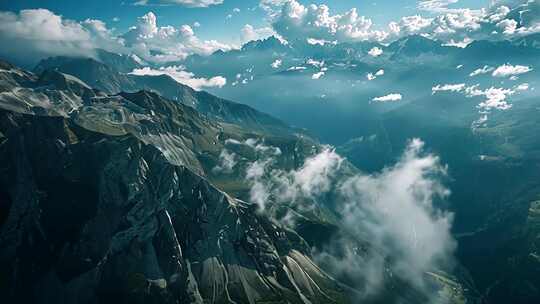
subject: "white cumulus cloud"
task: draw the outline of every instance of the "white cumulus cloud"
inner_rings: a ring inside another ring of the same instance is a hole
[[[18,13],[6,12],[0,12],[0,40],[2,44],[0,55],[19,64],[25,64],[32,65],[41,59],[52,56],[95,56],[95,48],[102,48],[113,51],[122,49],[122,44],[116,38],[112,37],[104,22],[97,20],[87,20],[83,22],[78,22],[63,18],[46,9],[29,9],[22,10]]]
[[[126,33],[122,36],[127,46],[145,60],[153,62],[168,62],[181,60],[192,54],[209,55],[218,50],[231,50],[233,46],[219,42],[215,40],[202,40],[197,37],[192,27],[188,25],[183,25],[178,28],[171,26],[158,26],[158,21],[156,16],[153,12],[149,12],[138,19],[137,25],[133,27]]]
[[[261,40],[269,37],[275,34],[274,30],[272,28],[268,27],[255,28],[251,25],[250,24],[246,24],[241,30],[241,42],[244,43],[255,40]]]
[[[287,40],[294,40],[299,39],[304,40],[308,38],[319,40],[334,41],[345,41],[366,40],[370,39],[381,40],[387,36],[386,32],[373,29],[371,19],[359,15],[356,9],[354,8],[342,14],[336,14],[332,15],[328,6],[323,4],[319,5],[312,4],[305,6],[294,0],[291,0],[284,3],[279,14],[274,14],[273,27],[276,31]]]
[[[493,109],[502,110],[507,110],[511,108],[512,104],[508,103],[506,99],[508,96],[512,95],[516,92],[513,89],[497,88],[492,87],[480,92],[475,92],[475,94],[479,94],[485,96],[486,100],[477,105],[478,108],[485,111],[489,111]]]

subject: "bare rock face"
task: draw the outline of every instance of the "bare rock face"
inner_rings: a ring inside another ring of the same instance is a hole
[[[93,90],[80,81],[61,75],[45,75],[40,78],[2,64],[0,88],[0,290],[4,303],[328,303],[345,302],[342,289],[312,262],[306,242],[293,231],[281,227],[257,212],[254,206],[232,198],[208,182],[193,150],[209,145],[220,129],[194,111],[147,93],[108,96]]]

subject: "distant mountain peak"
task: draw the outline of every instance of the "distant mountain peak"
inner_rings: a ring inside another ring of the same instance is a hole
[[[270,36],[270,37],[263,39],[259,40],[255,40],[248,42],[241,47],[243,51],[252,49],[265,50],[281,48],[285,48],[286,47],[282,42],[281,40],[274,36]]]

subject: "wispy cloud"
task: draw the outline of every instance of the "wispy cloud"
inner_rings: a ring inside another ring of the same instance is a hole
[[[321,78],[321,77],[325,75],[325,72],[324,71],[320,71],[320,72],[315,73],[312,75],[312,79],[316,80]]]
[[[444,268],[452,263],[455,243],[450,233],[453,215],[441,210],[435,206],[434,200],[447,198],[449,192],[440,181],[446,174],[446,169],[435,155],[423,153],[424,144],[419,138],[410,141],[403,155],[397,163],[377,174],[370,175],[360,174],[351,175],[343,173],[344,159],[329,147],[306,159],[303,165],[297,170],[285,171],[272,168],[273,158],[262,159],[250,164],[245,176],[251,183],[251,201],[258,204],[264,204],[264,212],[287,225],[296,225],[299,213],[308,212],[320,204],[322,199],[331,193],[337,203],[333,210],[338,214],[340,231],[333,238],[332,243],[314,253],[316,260],[328,271],[338,278],[348,280],[367,296],[378,292],[388,271],[431,296],[431,291],[425,285],[424,272]],[[272,207],[273,202],[288,205],[292,211],[274,215]],[[369,244],[367,249],[359,248],[364,240]]]
[[[378,102],[393,102],[402,100],[402,95],[398,93],[392,93],[387,95],[373,98],[373,101]]]
[[[220,173],[228,174],[232,173],[234,168],[238,162],[237,162],[236,158],[237,158],[236,154],[232,152],[230,152],[226,149],[223,149],[220,154],[219,157],[219,163],[211,170],[215,174],[222,174]]]
[[[484,67],[480,68],[477,69],[470,73],[469,76],[472,77],[480,75],[489,73],[493,71],[494,69],[495,68],[485,65]]]
[[[460,83],[462,84],[453,84],[437,85],[434,87],[432,87],[432,94],[436,94],[438,92],[450,91],[451,92],[460,92],[464,90],[466,86],[464,83]]]
[[[374,47],[368,51],[368,54],[373,57],[377,57],[383,54],[383,50],[377,47]]]
[[[532,68],[528,66],[518,65],[513,66],[515,65],[504,64],[504,65],[498,67],[493,71],[492,76],[497,77],[504,77],[515,76],[527,73],[533,70],[532,69]]]
[[[275,69],[278,69],[282,64],[282,60],[278,59],[276,59],[273,63],[272,61],[271,67]]]
[[[467,98],[482,97],[486,98],[475,107],[479,110],[480,117],[478,120],[474,121],[472,125],[473,129],[483,126],[488,120],[488,115],[495,110],[503,111],[511,109],[513,105],[509,102],[508,98],[513,95],[529,90],[529,83],[523,83],[510,88],[496,87],[490,87],[485,89],[481,89],[479,84],[467,86],[463,83],[458,84],[435,85],[432,89],[432,94],[435,94],[439,92],[451,92],[464,94]],[[482,73],[477,73],[475,74],[489,73],[487,72],[495,69],[489,68],[485,67],[476,71],[482,70]]]
[[[200,90],[204,88],[213,87],[223,87],[227,82],[226,78],[221,76],[217,76],[209,78],[198,78],[192,73],[185,70],[185,67],[181,66],[170,66],[153,69],[155,68],[146,67],[138,69],[133,70],[130,74],[142,76],[143,75],[149,75],[153,76],[160,75],[167,75],[169,76],[179,83],[189,86],[196,90]]]
[[[425,292],[427,296],[435,296],[425,284],[425,272],[436,269],[440,269],[451,264],[456,244],[450,233],[453,218],[452,214],[438,209],[435,205],[434,200],[448,197],[449,191],[440,181],[446,174],[446,169],[435,155],[423,153],[424,143],[418,139],[412,139],[399,161],[393,166],[373,175],[358,175],[348,179],[339,186],[344,203],[339,209],[342,216],[341,226],[344,230],[343,234],[327,247],[328,252],[320,252],[316,258],[326,266],[343,277],[353,278],[353,282],[368,295],[378,292],[384,280],[385,272],[390,272]],[[368,249],[361,251],[356,240],[366,240]],[[343,256],[336,251],[345,252]]]
[[[422,0],[418,2],[417,8],[422,11],[435,12],[446,12],[449,10],[448,6],[459,2],[459,0]]]
[[[134,5],[141,6],[163,5],[164,6],[173,5],[177,5],[186,7],[197,8],[202,8],[221,4],[225,1],[221,0],[141,0],[134,2]]]

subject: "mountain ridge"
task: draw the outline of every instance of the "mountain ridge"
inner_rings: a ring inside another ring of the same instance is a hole
[[[34,70],[37,74],[49,70],[55,70],[76,76],[86,82],[93,87],[100,89],[109,94],[114,94],[122,91],[129,92],[137,91],[141,88],[154,91],[163,96],[190,106],[202,113],[230,123],[238,124],[258,130],[263,130],[279,132],[290,132],[285,123],[265,113],[260,112],[246,105],[222,99],[204,91],[197,91],[185,85],[179,83],[167,75],[151,76],[147,75],[143,76],[124,74],[114,68],[90,58],[55,57],[41,61]]]
[[[242,202],[217,189],[204,176],[208,174],[197,156],[204,150],[212,150],[223,129],[190,107],[164,99],[155,93],[143,91],[108,96],[98,91],[87,92],[87,98],[77,95],[87,85],[71,76],[51,71],[40,77],[18,70],[7,64],[1,64],[10,70],[0,70],[0,156],[2,167],[0,179],[2,199],[8,197],[7,217],[1,221],[0,243],[4,249],[0,256],[1,280],[10,282],[0,287],[9,300],[26,303],[49,299],[71,303],[84,302],[114,303],[121,302],[182,303],[284,301],[295,303],[345,303],[344,291],[337,282],[311,262],[308,245],[295,232],[280,227],[264,216],[258,215],[255,205]],[[18,87],[13,75],[26,78],[27,88]],[[32,252],[40,252],[39,256],[32,258]]]

